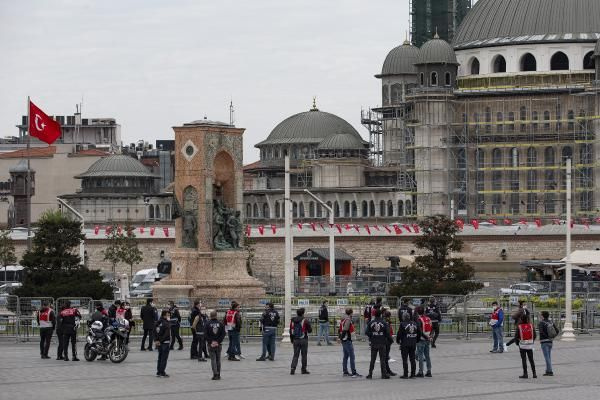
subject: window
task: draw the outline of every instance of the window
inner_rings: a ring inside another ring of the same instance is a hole
[[[497,55],[494,59],[493,62],[493,66],[492,71],[495,73],[505,73],[506,71],[506,62],[505,58],[501,55]]]
[[[568,159],[572,159],[573,152],[571,147],[570,146],[566,146],[564,147],[563,147],[561,155],[562,165],[566,165],[566,160]]]
[[[299,205],[299,218],[305,218],[305,208],[303,202],[300,202]]]
[[[309,201],[309,217],[313,218],[314,216],[315,218],[315,204],[312,200],[310,203]]]
[[[500,214],[502,209],[502,196],[499,194],[494,194],[492,197],[492,214]]]
[[[534,132],[535,130],[536,132],[539,126],[539,125],[537,121],[539,120],[539,116],[537,111],[533,111],[532,114],[533,128]]]
[[[392,216],[394,215],[393,208],[393,203],[390,199],[387,204],[387,214],[388,216]]]
[[[562,52],[559,51],[552,56],[551,61],[551,70],[569,70],[569,60],[566,54]]]
[[[478,59],[477,58],[473,58],[473,59],[471,62],[471,66],[470,71],[471,75],[479,75],[480,71],[480,63]]]
[[[358,216],[357,204],[356,201],[352,201],[351,206],[351,216],[354,218]]]
[[[369,203],[369,215],[370,217],[374,217],[375,215],[375,206],[374,201],[371,200]]]
[[[502,112],[498,112],[496,117],[497,125],[497,132],[503,132],[504,125],[502,124],[503,120],[503,114]]]
[[[533,170],[529,170],[528,172],[527,170],[527,189],[529,190],[533,190],[537,189],[537,171]]]
[[[486,107],[484,116],[486,124],[485,129],[486,133],[491,133],[491,124],[492,114],[491,109],[490,107]]]
[[[154,208],[151,204],[148,209],[149,211],[149,219],[154,219]],[[249,203],[247,206],[248,207],[250,207]],[[248,209],[249,211],[249,208]]]
[[[334,207],[334,217],[336,217],[336,218],[340,216],[340,210],[339,203],[336,201],[335,200]]]
[[[262,211],[263,215],[263,218],[268,219],[270,218],[270,211],[269,206],[266,202],[265,204],[264,202]]]
[[[297,218],[298,216],[298,206],[297,202],[292,202],[292,216],[293,218]]]
[[[511,148],[511,167],[517,168],[518,166],[519,168],[519,156],[518,149],[516,148]]]
[[[569,110],[568,113],[568,128],[569,130],[573,130],[574,128],[575,115],[573,110]]]
[[[363,217],[367,217],[368,215],[368,202],[363,200],[361,204],[361,216]]]
[[[170,205],[167,204],[165,207],[165,219],[170,220],[172,218],[171,209]],[[135,209],[135,212],[138,213],[138,209]]]
[[[383,85],[382,90],[382,94],[383,104],[387,105],[389,102],[388,86],[387,85]]]
[[[424,84],[424,73],[420,73],[420,83],[422,87]]]
[[[379,211],[379,215],[382,217],[386,215],[386,205],[384,200],[381,200],[380,203]]]
[[[520,64],[520,71],[536,71],[537,69],[537,63],[535,57],[530,53],[526,53],[521,57]]]
[[[412,205],[410,200],[406,200],[405,203],[405,214],[408,215],[412,215]]]
[[[431,86],[437,86],[438,84],[438,76],[437,72],[432,72],[431,75]]]
[[[515,127],[514,120],[515,122],[515,116],[514,112],[510,111],[508,117],[509,123],[508,128],[510,132],[514,131]]]
[[[527,165],[530,166],[535,166],[537,163],[537,151],[534,147],[530,147],[527,151]]]
[[[553,147],[546,147],[546,148],[544,152],[544,165],[546,166],[550,166],[554,165],[555,161],[555,152]]]
[[[259,212],[258,205],[255,203],[253,206],[253,214],[254,218],[259,218]]]
[[[445,85],[447,86],[451,86],[451,76],[450,72],[446,72],[445,75]]]
[[[478,194],[477,197],[477,213],[480,214],[485,214],[485,196],[481,194]]]
[[[502,162],[502,150],[498,148],[494,148],[492,152],[492,166],[495,167],[501,167],[503,163]]]
[[[316,216],[317,218],[321,218],[323,215],[323,208],[321,204],[319,203],[318,202],[316,212]]]
[[[555,213],[555,194],[553,193],[545,193],[544,196],[544,212],[547,214],[551,214]]]
[[[586,143],[580,145],[580,163],[584,164],[588,164],[592,163],[593,157],[593,148],[592,144]]]
[[[344,217],[348,218],[349,216],[350,218],[350,205],[349,201],[345,201],[344,204]]]
[[[546,130],[550,130],[550,112],[548,111],[544,111],[544,129]]]
[[[397,83],[392,85],[391,90],[391,103],[394,104],[398,104],[402,102],[402,85],[399,83]]]
[[[584,56],[583,67],[585,69],[595,69],[595,60],[594,53],[595,52],[591,51]]]
[[[159,206],[159,205],[154,206],[156,207],[155,212],[156,219],[161,219],[161,210]]]
[[[520,130],[521,132],[525,132],[526,130],[527,110],[528,109],[524,106],[521,106],[520,109],[519,114],[520,112]]]
[[[527,213],[532,214],[536,213],[537,211],[537,202],[536,195],[533,193],[528,193],[527,196]],[[529,171],[532,172],[534,171]]]
[[[281,218],[280,205],[278,201],[276,201],[274,205],[275,209],[275,218]]]
[[[399,200],[397,203],[397,215],[399,216],[403,216],[404,214],[404,206],[403,201]]]

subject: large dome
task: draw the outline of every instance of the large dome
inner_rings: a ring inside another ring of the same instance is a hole
[[[419,56],[414,64],[420,65],[423,64],[454,64],[458,65],[457,59],[454,51],[449,43],[439,37],[436,32],[435,37],[422,45],[420,51]]]
[[[461,24],[454,38],[453,44],[456,49],[530,43],[575,42],[579,41],[588,42],[594,42],[600,38],[600,1],[596,0],[479,0]]]
[[[128,155],[111,155],[101,159],[92,164],[86,172],[76,176],[76,178],[92,178],[115,177],[130,177],[153,178],[158,178],[160,177],[152,173],[138,160]]]
[[[358,132],[347,122],[343,119],[331,113],[323,112],[313,107],[312,110],[293,115],[280,123],[276,126],[265,140],[257,144],[256,147],[267,145],[284,144],[318,144],[324,139],[337,134],[350,134],[362,140]]]
[[[420,49],[412,45],[407,40],[401,45],[391,50],[388,54],[383,65],[381,74],[375,76],[379,78],[392,75],[411,74],[417,74],[416,68],[414,65],[420,53]]]

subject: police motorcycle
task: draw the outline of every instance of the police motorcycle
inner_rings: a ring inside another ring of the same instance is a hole
[[[112,325],[104,328],[101,321],[88,322],[89,329],[84,350],[84,358],[88,361],[94,361],[98,355],[107,357],[114,363],[120,363],[125,360],[128,354],[128,347],[125,343],[128,327],[128,320],[115,320]]]

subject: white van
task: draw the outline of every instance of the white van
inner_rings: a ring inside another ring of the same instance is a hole
[[[155,279],[152,279],[154,275],[157,275],[157,269],[155,268],[151,268],[149,269],[144,269],[140,270],[134,274],[134,278],[133,276],[131,283],[131,288],[134,289],[139,286],[142,282]]]

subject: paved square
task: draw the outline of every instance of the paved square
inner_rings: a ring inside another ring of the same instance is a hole
[[[317,347],[313,341],[309,347],[309,375],[289,375],[291,347],[279,345],[275,362],[255,362],[261,348],[257,341],[242,344],[242,350],[247,359],[240,362],[223,361],[222,381],[211,381],[210,363],[201,363],[189,359],[189,339],[185,340],[186,350],[170,352],[167,372],[172,376],[168,379],[156,378],[156,352],[139,352],[139,341],[133,341],[128,359],[121,364],[102,362],[40,360],[38,343],[15,343],[7,339],[0,339],[0,399],[77,399],[157,399],[166,400],[198,398],[237,399],[249,400],[260,399],[403,399],[418,400],[441,399],[475,399],[498,400],[554,399],[593,400],[600,398],[600,337],[582,336],[574,343],[556,342],[553,354],[555,377],[542,377],[544,362],[538,342],[534,353],[539,379],[520,380],[521,363],[517,348],[511,346],[510,352],[503,354],[489,354],[491,340],[476,339],[468,341],[452,339],[440,339],[437,349],[432,349],[433,377],[405,381],[395,377],[387,381],[379,380],[379,365],[376,366],[373,380],[345,378],[341,376],[341,345]],[[364,342],[356,343],[358,373],[366,375],[368,367],[368,348]],[[401,370],[400,354],[395,344],[391,356],[398,361],[390,365],[394,373]],[[54,342],[50,353],[56,355],[56,347]],[[78,344],[81,354],[83,346],[81,339]]]

